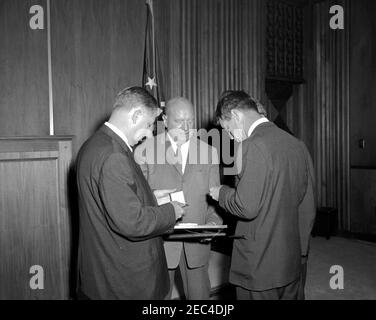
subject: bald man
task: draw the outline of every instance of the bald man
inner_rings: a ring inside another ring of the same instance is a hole
[[[185,214],[182,220],[183,223],[212,224],[221,224],[222,220],[216,213],[215,208],[209,204],[207,195],[211,187],[219,183],[219,163],[216,149],[198,139],[194,127],[195,120],[194,115],[194,107],[190,101],[180,96],[167,102],[163,119],[166,131],[151,139],[146,140],[138,150],[145,151],[144,157],[138,158],[146,178],[157,197],[164,194],[166,190],[183,191],[185,200],[188,205],[185,209]],[[210,244],[204,244],[197,242],[171,241],[165,241],[164,246],[169,270],[171,287],[169,297],[171,295],[176,269],[179,267],[183,282],[184,293],[187,299],[210,299],[210,284],[208,272],[208,267],[210,255]],[[149,150],[153,150],[152,155]],[[135,154],[137,158],[137,149]]]

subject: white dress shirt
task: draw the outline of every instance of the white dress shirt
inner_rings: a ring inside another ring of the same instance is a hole
[[[131,146],[130,146],[127,138],[122,131],[112,124],[108,122],[105,122],[105,125],[109,128],[123,140],[131,151],[132,153],[133,151],[133,150]]]
[[[190,140],[189,140],[185,142],[185,143],[181,145],[182,163],[182,173],[184,173],[188,155],[189,147]],[[177,144],[171,136],[167,133],[168,138],[170,141],[175,155],[178,147]]]
[[[263,123],[268,122],[270,121],[265,117],[263,117],[259,119],[254,122],[250,127],[248,131],[248,137],[251,136],[251,135],[257,126]]]

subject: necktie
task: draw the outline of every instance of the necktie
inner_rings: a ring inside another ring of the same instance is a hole
[[[176,165],[180,172],[183,173],[182,158],[181,146],[179,144],[177,147],[176,155],[175,155],[177,160]]]

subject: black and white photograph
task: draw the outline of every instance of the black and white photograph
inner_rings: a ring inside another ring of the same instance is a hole
[[[67,301],[100,300],[142,300],[133,305],[139,318],[161,316],[166,318],[213,316],[226,319],[243,309],[249,311],[255,300],[376,300],[376,0],[0,0],[0,300],[63,300]]]

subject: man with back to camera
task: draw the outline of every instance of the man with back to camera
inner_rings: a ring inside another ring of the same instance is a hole
[[[255,100],[243,91],[228,91],[223,94],[217,106],[216,115],[221,126],[229,133],[230,137],[241,143],[242,160],[235,189],[225,186],[213,187],[210,191],[211,196],[227,211],[238,218],[236,233],[240,238],[234,240],[230,274],[230,282],[235,285],[238,299],[260,300],[265,299],[304,299],[304,275],[302,275],[309,249],[309,240],[315,217],[314,176],[312,161],[304,144],[272,123],[258,112]]]
[[[132,147],[151,132],[155,119],[159,113],[156,100],[144,89],[139,87],[133,87],[122,90],[117,96],[110,119],[83,144],[77,158],[77,180],[79,196],[79,214],[80,220],[78,266],[78,297],[82,299],[164,299],[169,291],[169,279],[167,265],[161,235],[172,230],[177,220],[181,218],[184,212],[180,205],[176,202],[158,206],[154,196],[138,165],[134,160]]]
[[[157,197],[163,196],[166,192],[182,191],[188,205],[182,223],[213,224],[221,224],[222,220],[217,214],[214,207],[208,203],[207,195],[210,187],[220,184],[219,175],[219,163],[216,149],[210,146],[196,136],[194,126],[194,107],[190,101],[182,97],[176,97],[167,102],[163,120],[166,131],[153,138],[147,140],[136,149],[135,156],[139,151],[141,167],[150,185]],[[164,246],[169,270],[171,286],[169,295],[170,299],[176,270],[179,267],[183,282],[185,297],[190,300],[209,299],[211,290],[208,269],[210,254],[210,245],[197,242],[177,241],[165,241]],[[141,154],[145,150],[146,154],[143,160]]]

